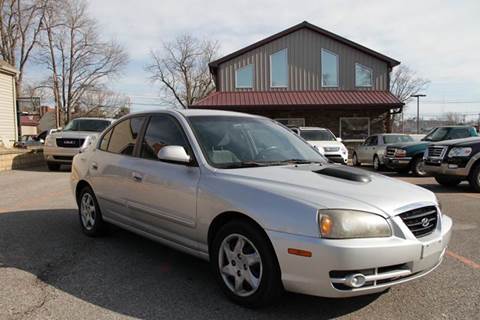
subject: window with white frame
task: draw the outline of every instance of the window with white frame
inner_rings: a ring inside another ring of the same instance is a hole
[[[373,85],[373,73],[372,69],[361,64],[357,63],[355,65],[355,86],[358,87],[372,87]]]
[[[338,72],[339,66],[338,59],[338,55],[332,52],[322,48],[321,53],[321,57],[322,87],[338,87]]]
[[[363,140],[370,136],[370,118],[366,117],[341,117],[340,120],[339,127],[340,137],[344,140]]]
[[[277,87],[288,87],[288,62],[287,49],[283,49],[271,55],[270,56],[270,87],[274,88]]]
[[[235,73],[235,84],[236,88],[253,88],[253,64],[249,64],[236,70]]]

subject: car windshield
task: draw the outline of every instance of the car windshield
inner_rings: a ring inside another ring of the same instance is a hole
[[[423,138],[422,141],[440,141],[445,140],[445,139],[449,132],[451,128],[446,128],[442,127],[440,128],[436,128],[434,129]]]
[[[398,143],[407,142],[411,142],[415,140],[410,136],[406,135],[386,135],[383,137],[385,145],[386,144]]]
[[[102,131],[109,126],[111,122],[109,120],[91,119],[76,119],[71,121],[67,124],[63,130],[64,131],[83,131],[100,132]]]
[[[249,117],[213,116],[190,116],[189,121],[205,156],[211,165],[218,168],[234,168],[278,165],[294,163],[325,163],[329,161],[291,131],[269,119]]]
[[[336,137],[328,130],[323,129],[325,130],[302,130],[300,134],[302,138],[303,138],[308,141],[336,141]]]

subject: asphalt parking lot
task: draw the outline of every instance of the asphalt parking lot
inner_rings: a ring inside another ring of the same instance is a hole
[[[252,310],[241,308],[226,300],[215,283],[207,263],[122,230],[112,229],[106,237],[95,239],[88,238],[81,233],[75,203],[69,187],[69,171],[49,172],[40,167],[36,170],[1,172],[0,180],[0,319],[125,319],[129,318],[160,319],[324,319],[332,318],[351,319],[479,319],[480,308],[480,194],[472,192],[466,183],[456,188],[441,187],[431,178],[394,177],[420,185],[435,192],[443,204],[443,211],[454,219],[454,233],[444,262],[436,271],[421,279],[395,287],[382,294],[346,299],[326,299],[286,293],[277,304],[264,309]]]

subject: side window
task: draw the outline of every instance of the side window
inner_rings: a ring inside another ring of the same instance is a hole
[[[157,160],[157,154],[164,146],[174,145],[183,146],[188,154],[190,149],[183,131],[176,119],[167,115],[161,115],[159,116],[152,116],[146,130],[144,139],[142,143],[141,154],[141,158]]]
[[[107,151],[107,149],[110,139],[113,129],[110,129],[103,137],[101,142],[100,143],[99,149],[103,151]]]
[[[366,146],[370,145],[371,141],[372,141],[373,137],[369,137],[364,141],[363,145]]]
[[[113,129],[108,146],[108,152],[120,154],[128,155],[132,156],[137,140],[138,135],[140,131],[145,118],[143,117],[136,117],[132,118],[129,118],[117,124]]]
[[[456,139],[465,138],[470,136],[470,132],[468,128],[453,128],[449,134],[448,137],[448,139]]]
[[[373,136],[370,143],[371,146],[376,146],[378,143],[378,136]]]

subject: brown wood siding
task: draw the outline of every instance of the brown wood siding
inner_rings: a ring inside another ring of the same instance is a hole
[[[220,65],[218,69],[218,91],[238,91],[253,90],[257,91],[276,90],[296,90],[300,91],[309,90],[388,90],[388,67],[387,63],[365,53],[330,38],[307,29],[301,29],[253,50]],[[289,83],[288,88],[270,88],[270,55],[286,47],[288,52],[289,74]],[[338,55],[339,59],[339,86],[335,88],[322,88],[321,83],[321,48],[326,49]],[[254,64],[253,89],[235,89],[235,70],[249,64]],[[355,63],[363,64],[373,70],[373,86],[369,88],[355,88]]]

